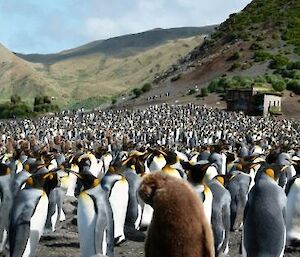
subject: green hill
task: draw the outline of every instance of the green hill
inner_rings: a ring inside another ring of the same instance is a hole
[[[179,58],[185,55],[203,41],[204,36],[212,32],[216,26],[210,26],[201,28],[156,29],[151,31],[104,40],[97,41],[72,49],[55,54],[46,55],[32,54],[28,55],[14,54],[4,47],[0,45],[0,102],[9,101],[11,94],[18,94],[26,101],[31,101],[37,95],[47,95],[54,99],[54,103],[62,107],[76,107],[80,105],[84,106],[92,102],[96,105],[108,100],[112,97],[135,87],[142,86],[145,82],[152,81],[156,76]]]

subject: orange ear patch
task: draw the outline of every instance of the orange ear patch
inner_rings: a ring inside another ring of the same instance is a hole
[[[29,164],[26,164],[25,163],[24,168],[28,173],[30,171],[30,167]]]
[[[10,174],[11,172],[11,170],[8,166],[6,170],[6,175]]]
[[[217,181],[219,181],[224,187],[225,182],[224,178],[220,176],[218,176],[216,177]]]
[[[243,169],[243,165],[242,164],[238,164],[236,167],[236,168],[238,171],[242,171]]]
[[[33,179],[34,178],[30,177],[26,180],[26,184],[30,185],[28,186],[33,186],[34,182],[33,183]]]
[[[93,183],[91,187],[93,188],[99,185],[100,184],[100,180],[98,179],[94,179]]]
[[[275,174],[273,169],[269,168],[265,170],[265,173],[270,177],[273,179],[275,179]]]

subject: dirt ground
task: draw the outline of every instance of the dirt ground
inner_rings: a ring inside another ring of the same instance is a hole
[[[40,257],[80,257],[79,244],[78,236],[76,227],[73,223],[74,219],[74,214],[76,211],[74,205],[68,203],[65,204],[65,208],[67,219],[65,222],[58,224],[58,229],[54,233],[50,233],[42,237],[39,246],[37,256]],[[143,250],[144,243],[131,241],[127,241],[120,246],[115,247],[115,257],[144,257]],[[229,254],[228,257],[240,257],[239,250],[241,236],[241,232],[232,232],[230,236]],[[296,248],[289,248],[286,252],[285,257],[300,257],[300,247]],[[73,198],[72,201],[76,201]]]

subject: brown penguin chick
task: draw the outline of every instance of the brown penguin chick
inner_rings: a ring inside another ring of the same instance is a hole
[[[165,174],[161,172],[156,172],[145,176],[139,188],[139,193],[142,199],[153,207],[154,211],[152,220],[148,230],[145,246],[145,257],[214,257],[214,245],[212,231],[204,213],[202,203],[193,188],[185,181]]]

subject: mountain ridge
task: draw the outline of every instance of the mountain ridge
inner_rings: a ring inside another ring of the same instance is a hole
[[[157,46],[166,42],[166,41],[181,38],[186,38],[199,35],[211,33],[217,25],[209,25],[211,26],[199,27],[188,27],[165,29],[158,28],[148,31],[138,33],[119,36],[103,40],[98,40],[70,49],[65,50],[58,53],[48,54],[28,54],[14,53],[19,57],[27,61],[37,63],[50,64],[71,58],[98,53],[102,53],[115,56],[116,57],[125,57],[132,54],[129,48],[133,48],[139,52]]]

